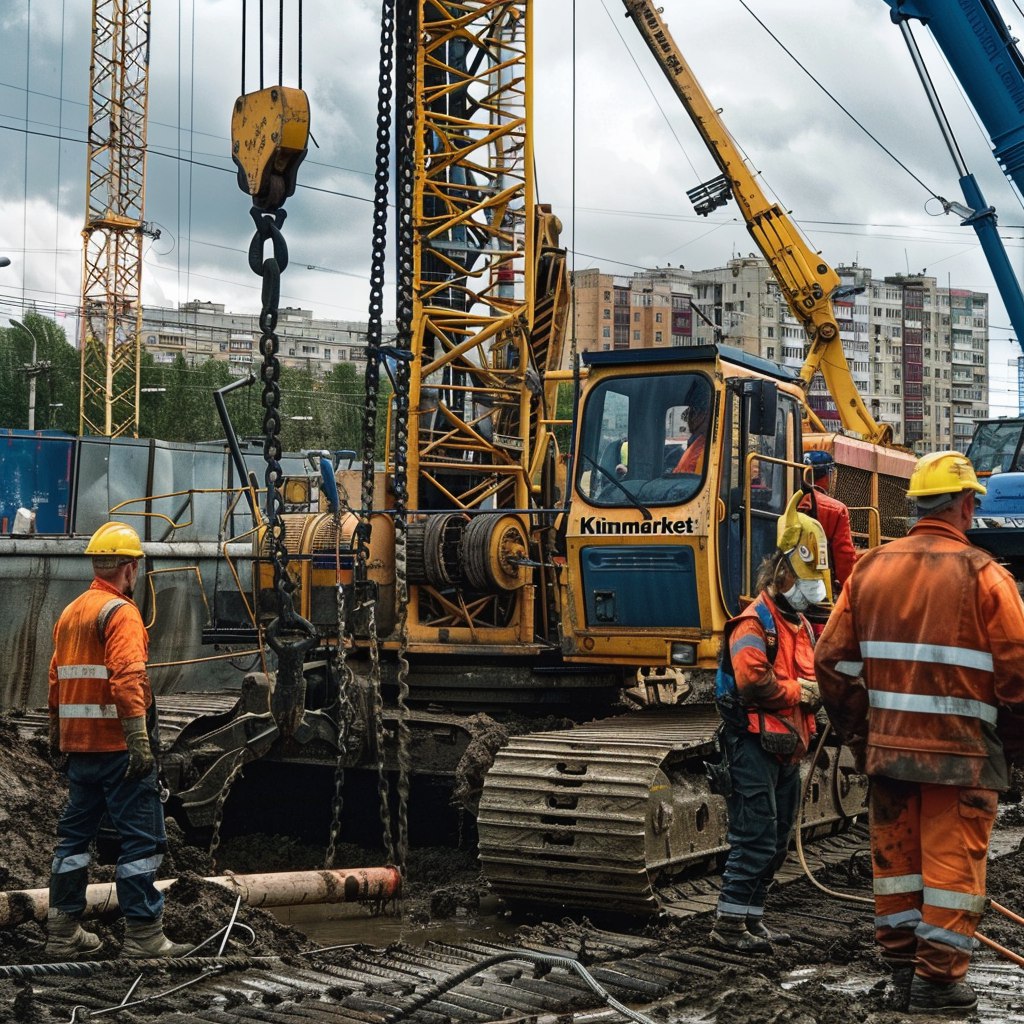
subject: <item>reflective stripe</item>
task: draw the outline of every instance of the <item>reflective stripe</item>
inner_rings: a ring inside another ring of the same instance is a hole
[[[922,922],[916,927],[915,932],[918,938],[922,938],[927,940],[952,946],[960,949],[971,950],[978,948],[979,942],[972,937],[947,929],[942,928]]]
[[[78,678],[89,679],[104,679],[109,678],[109,672],[105,665],[70,665],[58,667],[58,679]]]
[[[752,912],[752,908],[747,905],[734,904],[721,901],[717,903],[716,912],[729,915],[738,916],[744,916]]]
[[[844,661],[840,661],[835,664],[835,671],[842,674],[855,678],[861,675],[863,671],[863,662]]]
[[[901,876],[875,877],[873,884],[873,891],[875,895],[887,895],[917,892],[921,891],[923,887],[923,879],[921,874],[909,874]]]
[[[63,719],[115,719],[119,717],[116,705],[110,704],[59,704],[59,717]]]
[[[985,908],[985,897],[959,891],[925,887],[923,891],[924,903],[936,907],[955,910],[960,910],[976,914],[982,914]]]
[[[749,918],[762,919],[764,915],[764,906],[756,907],[753,906],[748,908],[746,916]]]
[[[115,874],[116,878],[125,878],[148,874],[155,874],[163,860],[163,854],[156,854],[149,857],[117,865]]]
[[[997,720],[997,708],[984,702],[959,697],[889,692],[871,689],[869,693],[870,707],[888,710],[903,711],[926,714],[941,714],[980,719],[994,725]]]
[[[87,852],[70,855],[63,858],[53,858],[51,870],[53,874],[59,874],[73,872],[87,867],[91,862],[91,854]]]
[[[888,927],[894,929],[905,928],[910,929],[914,928],[921,922],[922,916],[918,908],[913,908],[888,915],[874,917],[874,923],[876,928]]]
[[[738,639],[730,645],[730,654],[734,655],[741,650],[748,648],[753,648],[763,652],[767,651],[764,641],[761,637],[754,634],[749,634]]]
[[[944,664],[993,672],[993,661],[992,654],[986,651],[955,646],[887,641],[862,641],[860,647],[862,658],[870,658],[921,662],[935,664]]]

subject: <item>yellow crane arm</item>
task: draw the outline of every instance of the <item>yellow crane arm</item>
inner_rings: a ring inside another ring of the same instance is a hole
[[[730,191],[740,208],[750,234],[769,264],[793,315],[803,324],[810,342],[800,374],[806,389],[816,371],[820,370],[845,428],[876,444],[891,444],[891,427],[876,423],[861,397],[852,376],[843,348],[830,296],[841,283],[836,271],[813,250],[784,210],[768,200],[721,119],[680,52],[658,10],[649,0],[622,0],[628,12],[722,172],[722,176],[690,193],[698,213],[705,215],[726,202]]]

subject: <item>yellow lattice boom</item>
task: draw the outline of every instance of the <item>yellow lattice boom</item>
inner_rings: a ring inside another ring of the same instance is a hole
[[[148,61],[151,0],[94,0],[89,118],[86,221],[83,233],[83,265],[80,334],[81,362],[81,394],[80,433],[113,436],[137,435],[139,412],[139,362],[141,326],[141,280],[148,89]]]

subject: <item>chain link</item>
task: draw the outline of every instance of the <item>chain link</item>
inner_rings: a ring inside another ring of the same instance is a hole
[[[229,794],[236,780],[240,775],[246,759],[246,748],[242,747],[236,751],[233,765],[218,795],[213,814],[213,827],[208,852],[213,873],[216,869],[216,852],[220,844],[220,832],[222,824],[224,807]]]
[[[354,674],[348,661],[346,648],[348,629],[344,588],[340,576],[340,546],[342,513],[340,509],[334,515],[336,568],[337,644],[334,661],[338,683],[337,710],[337,743],[338,753],[335,766],[331,824],[324,866],[329,870],[334,864],[343,808],[343,792],[348,754],[348,741],[354,716],[351,698],[354,686]]]
[[[353,592],[367,631],[370,665],[367,683],[370,692],[372,724],[376,743],[379,811],[386,856],[391,864],[395,859],[391,826],[389,787],[384,765],[385,747],[380,671],[380,656],[376,622],[376,592],[367,578],[376,464],[377,426],[385,271],[391,144],[392,77],[394,65],[394,33],[396,0],[382,0],[379,69],[373,220],[365,391],[366,404],[363,425],[363,452],[360,520],[356,527],[356,556]]]
[[[409,393],[411,362],[400,358],[396,367],[396,392],[394,401],[395,449],[393,482],[394,506],[396,589],[399,643],[397,683],[398,687],[397,748],[398,780],[397,865],[404,869],[408,853],[408,805],[411,768],[411,737],[408,721],[408,585],[407,562],[408,516]],[[397,24],[397,87],[400,107],[396,135],[399,157],[396,169],[397,219],[396,241],[397,283],[396,319],[398,351],[411,353],[413,308],[413,203],[415,170],[413,145],[415,134],[417,16],[416,5],[403,5]]]

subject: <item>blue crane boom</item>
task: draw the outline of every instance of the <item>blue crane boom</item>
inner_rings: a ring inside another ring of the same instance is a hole
[[[987,204],[974,175],[969,172],[957,146],[908,25],[908,20],[917,19],[927,26],[981,120],[992,143],[994,155],[1007,176],[1024,195],[1024,61],[992,0],[883,0],[890,7],[890,16],[901,30],[956,167],[967,208],[943,201],[947,211],[962,215],[962,223],[975,229],[1019,343],[1024,343],[1024,296],[998,233],[995,210]]]

